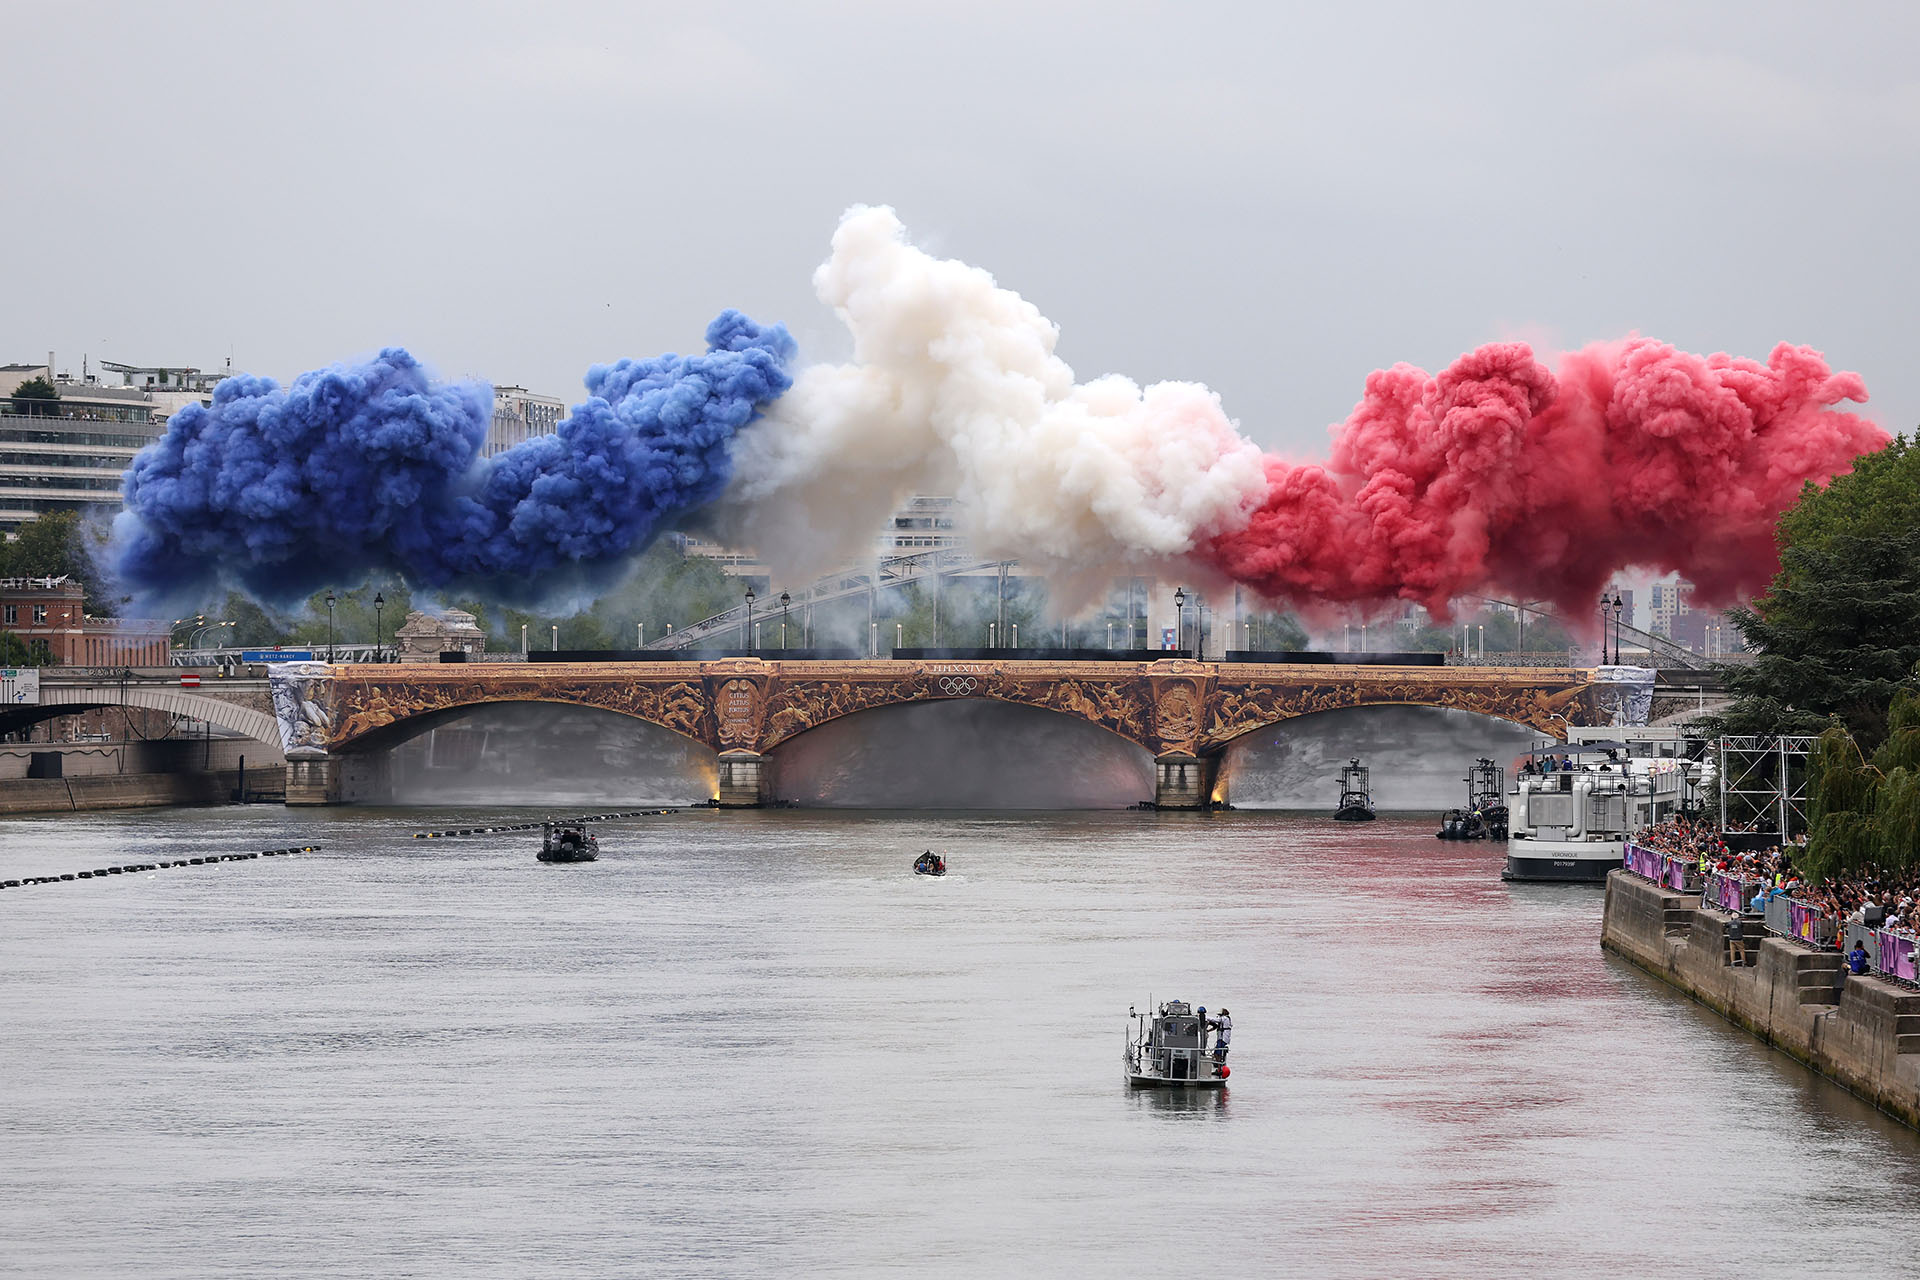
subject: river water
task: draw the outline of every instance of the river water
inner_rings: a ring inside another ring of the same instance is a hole
[[[1501,884],[1498,848],[1440,844],[1425,814],[1352,829],[1306,814],[687,812],[605,824],[599,864],[541,867],[526,835],[414,841],[411,831],[503,819],[504,811],[253,808],[32,818],[0,823],[0,875],[318,842],[315,853],[0,893],[0,1275],[44,1277],[1162,1274],[1375,1276],[1897,1273],[1912,1266],[1920,1139],[1597,948],[1598,890]],[[1152,996],[1231,1007],[1236,1028],[1229,1092],[1190,1100],[1127,1091],[1119,1069],[1125,1012]],[[947,849],[954,874],[935,881],[907,873],[922,848]]]

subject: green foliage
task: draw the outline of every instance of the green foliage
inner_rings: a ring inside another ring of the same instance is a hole
[[[1846,537],[1878,538],[1904,533],[1920,526],[1920,445],[1902,436],[1896,437],[1883,451],[1858,457],[1850,474],[1836,478],[1823,488],[1809,482],[1795,506],[1784,512],[1775,529],[1781,547],[1825,548]]]
[[[1870,751],[1888,735],[1887,710],[1898,692],[1919,686],[1920,650],[1920,447],[1900,436],[1882,451],[1857,458],[1853,471],[1822,488],[1811,483],[1776,525],[1782,565],[1768,591],[1747,610],[1734,611],[1735,623],[1758,656],[1751,664],[1727,669],[1735,701],[1714,727],[1731,733],[1815,732],[1837,719]]]
[[[1834,533],[1814,543],[1789,545],[1783,552],[1781,572],[1751,610],[1735,611],[1735,622],[1758,655],[1749,666],[1728,668],[1728,680],[1737,701],[1721,719],[1721,728],[1732,733],[1809,732],[1837,717],[1868,750],[1886,737],[1888,708],[1898,692],[1920,684],[1920,528],[1882,534]],[[1831,491],[1802,501],[1827,500]]]
[[[43,375],[21,382],[13,391],[14,411],[32,416],[51,416],[59,397],[58,389]]]
[[[0,666],[18,668],[58,665],[49,649],[32,649],[23,638],[14,632],[0,632]]]
[[[73,511],[48,511],[21,525],[13,537],[0,546],[0,577],[70,577],[84,589],[86,612],[99,616],[112,614],[112,602],[105,597],[90,551],[90,541],[97,541],[97,535],[82,526],[79,514]]]

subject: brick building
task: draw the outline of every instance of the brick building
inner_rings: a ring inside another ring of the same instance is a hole
[[[31,652],[59,665],[87,667],[161,667],[169,664],[170,632],[163,620],[100,618],[85,615],[82,585],[64,576],[55,578],[0,578],[0,629],[18,635]]]

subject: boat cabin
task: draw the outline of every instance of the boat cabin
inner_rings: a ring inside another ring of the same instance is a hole
[[[1126,1057],[1129,1082],[1137,1086],[1185,1087],[1217,1087],[1223,1083],[1228,1073],[1223,1063],[1217,1063],[1207,1049],[1207,1022],[1204,1007],[1196,1011],[1185,1000],[1160,1003],[1156,1012],[1145,1015],[1130,1008],[1129,1015],[1136,1024],[1130,1031]]]
[[[1598,742],[1534,749],[1516,781],[1511,816],[1512,830],[1542,841],[1619,840],[1646,826],[1677,816],[1687,800],[1689,773],[1686,760],[1628,755],[1626,744]]]

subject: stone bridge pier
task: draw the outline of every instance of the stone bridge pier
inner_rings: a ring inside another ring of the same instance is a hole
[[[1168,809],[1204,808],[1220,802],[1218,769],[1227,746],[1240,735],[1304,715],[1367,705],[1421,705],[1466,710],[1515,722],[1563,738],[1566,724],[1614,714],[1620,693],[1603,673],[1575,668],[1479,668],[1201,662],[1185,658],[1080,661],[1006,660],[770,660],[753,657],[703,661],[394,665],[289,664],[275,669],[271,693],[288,760],[288,804],[333,803],[354,795],[356,782],[376,778],[386,748],[465,709],[509,702],[541,702],[597,708],[646,721],[708,747],[718,760],[715,804],[746,808],[778,801],[777,747],[825,723],[874,709],[925,701],[984,699],[1043,709],[1089,722],[1148,751],[1155,759],[1155,804]]]

